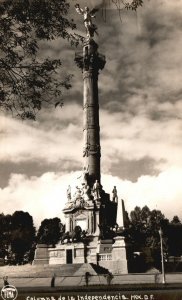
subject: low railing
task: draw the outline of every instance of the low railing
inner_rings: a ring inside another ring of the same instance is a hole
[[[99,254],[98,259],[100,261],[105,261],[112,260],[112,254]]]

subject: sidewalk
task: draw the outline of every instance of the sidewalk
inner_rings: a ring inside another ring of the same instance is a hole
[[[166,274],[166,285],[162,284],[162,274],[137,274],[115,275],[110,282],[110,287],[119,286],[123,288],[128,287],[140,288],[142,286],[155,287],[159,286],[160,288],[164,286],[166,287],[170,285],[171,287],[173,286],[182,287],[182,273],[177,273],[173,274]],[[19,288],[32,288],[51,287],[51,282],[52,276],[44,277],[38,277],[34,276],[34,277],[29,276],[23,277],[18,276],[14,277],[9,275],[8,278],[9,283]],[[57,288],[64,288],[66,289],[70,287],[81,288],[86,285],[85,280],[85,276],[55,276],[54,287]],[[101,286],[105,287],[109,285],[108,277],[104,275],[100,275],[94,276],[93,275],[89,277],[89,286],[97,286],[101,287]],[[3,285],[3,281],[0,276],[0,287],[4,286]]]

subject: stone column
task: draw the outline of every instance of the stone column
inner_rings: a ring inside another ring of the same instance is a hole
[[[104,68],[105,62],[105,57],[99,54],[97,50],[98,46],[93,39],[86,39],[83,46],[83,56],[76,55],[75,61],[82,70],[83,72],[83,145],[84,168],[88,173],[88,177],[89,185],[92,187],[96,179],[100,182],[100,159],[101,155],[100,146],[100,138],[99,115],[99,111],[98,88],[98,77],[99,69]]]
[[[95,226],[95,230],[94,234],[99,236],[100,232],[99,226],[98,226],[100,223],[100,213],[101,212],[97,211],[95,213],[95,224],[96,222]]]
[[[65,232],[70,231],[70,219],[69,215],[65,215]]]
[[[99,115],[98,90],[98,66],[95,65],[95,57],[97,49],[97,45],[94,42],[88,41],[84,44],[83,53],[85,62],[83,70],[83,83],[84,81],[83,90],[83,133],[84,145],[83,154],[85,158],[84,167],[88,170],[91,183],[93,184],[96,179],[100,181],[100,138]]]

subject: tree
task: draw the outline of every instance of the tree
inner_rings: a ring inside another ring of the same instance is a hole
[[[44,40],[53,40],[59,37],[66,39],[72,44],[78,45],[79,40],[79,36],[71,33],[76,27],[73,20],[68,18],[69,4],[66,0],[4,0],[0,2],[0,26],[1,30],[0,35],[0,109],[5,110],[23,119],[35,119],[37,112],[41,109],[43,105],[47,106],[51,105],[62,106],[62,96],[63,90],[71,88],[70,79],[72,75],[68,74],[61,79],[60,73],[57,72],[61,66],[61,59],[40,58],[39,53],[39,41]],[[126,9],[135,10],[144,3],[142,0],[134,0],[129,2],[122,0],[111,0],[117,8],[120,16],[121,9]],[[109,2],[105,2],[105,9]]]
[[[11,240],[11,248],[12,254],[15,258],[15,262],[19,264],[30,261],[31,260],[33,248],[35,240],[35,228],[33,224],[33,219],[28,212],[18,211],[16,211],[12,216]]]
[[[130,233],[133,243],[135,247],[135,251],[145,251],[145,249],[150,249],[151,255],[153,259],[155,266],[159,268],[161,264],[160,263],[161,258],[160,247],[160,242],[159,229],[162,228],[163,232],[164,251],[166,256],[168,252],[167,237],[167,230],[169,222],[165,217],[160,210],[151,210],[146,206],[142,207],[144,208],[137,207],[132,211],[130,215],[131,223]]]
[[[169,251],[169,255],[174,256],[181,256],[182,254],[182,238],[181,240],[182,232],[182,225],[178,216],[174,216],[168,227],[167,233],[168,237]]]
[[[43,40],[53,40],[59,37],[66,39],[72,43],[70,44],[79,43],[73,34],[69,33],[69,30],[73,30],[75,27],[73,20],[68,20],[68,15],[69,5],[66,0],[5,0],[0,2],[0,94],[0,109],[9,111],[13,114],[23,119],[35,119],[36,113],[41,109],[43,104],[47,105],[54,104],[57,106],[61,103],[62,90],[71,88],[70,81],[70,75],[64,76],[62,81],[56,72],[61,65],[60,59],[51,59],[47,58],[41,59],[39,56],[39,46],[38,41]]]
[[[137,9],[143,5],[143,0],[132,0],[128,2],[129,1],[121,0],[105,0],[104,3],[104,5],[102,9],[102,15],[106,21],[106,10],[107,6],[109,6],[112,2],[116,8],[119,14],[119,17],[122,23],[121,11],[124,9],[128,10],[132,10],[136,11]]]
[[[56,217],[57,218],[49,219],[45,219],[42,221],[40,226],[38,230],[37,237],[37,242],[40,243],[44,243],[48,245],[50,245],[49,244],[54,246],[59,241],[61,237],[64,232],[64,225],[62,224],[60,219]]]
[[[181,224],[181,222],[178,216],[175,215],[172,220],[171,223],[172,224]]]
[[[122,9],[123,8],[127,9],[134,10],[136,11],[138,7],[143,5],[143,0],[133,0],[129,2],[128,2],[124,0],[111,0],[111,2],[115,4],[118,9]]]
[[[8,215],[0,214],[0,257],[4,259],[9,263],[18,264],[27,262],[31,260],[33,253],[33,247],[35,240],[35,228],[33,224],[33,220],[29,213],[21,211],[17,211],[12,215]]]
[[[10,249],[11,241],[11,215],[8,215],[0,214],[0,258],[4,258],[3,259],[8,255]]]

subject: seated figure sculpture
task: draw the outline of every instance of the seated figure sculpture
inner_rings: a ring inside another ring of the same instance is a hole
[[[82,239],[82,231],[81,227],[77,225],[78,226],[75,226],[74,230],[71,232],[68,231],[62,235],[61,239],[61,243],[62,245],[65,241],[66,239],[67,243],[74,242],[80,242]]]

